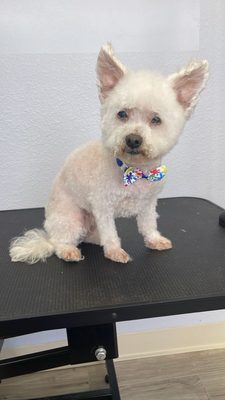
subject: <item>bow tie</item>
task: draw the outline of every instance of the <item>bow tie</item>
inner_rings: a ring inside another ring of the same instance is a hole
[[[140,169],[138,168],[133,167],[129,167],[121,160],[117,158],[116,161],[118,166],[122,169],[123,173],[123,181],[125,186],[127,186],[135,182],[140,179],[145,179],[149,181],[150,182],[154,182],[162,180],[165,176],[167,171],[167,167],[164,165],[155,168],[150,170],[146,173]]]

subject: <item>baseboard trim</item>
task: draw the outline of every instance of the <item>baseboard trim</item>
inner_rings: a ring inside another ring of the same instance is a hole
[[[191,326],[181,327],[177,327],[166,329],[152,331],[132,333],[120,335],[118,339],[120,354],[120,359],[129,359],[167,355],[205,350],[225,348],[225,323],[202,324]]]
[[[202,324],[184,327],[174,327],[169,329],[165,329],[150,331],[145,331],[118,335],[118,342],[120,358],[116,361],[121,361],[131,359],[173,354],[205,350],[225,348],[225,321],[224,323],[210,324]],[[64,346],[68,343],[64,341],[56,341],[43,344],[38,344],[20,347],[14,347],[8,348],[3,346],[0,356],[1,359],[6,358],[19,356],[23,354],[26,354]]]

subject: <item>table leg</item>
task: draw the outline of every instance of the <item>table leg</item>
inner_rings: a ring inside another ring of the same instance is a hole
[[[1,351],[1,350],[3,346],[4,339],[1,339],[0,337],[0,353]],[[0,382],[1,384],[1,380],[0,378]]]
[[[121,400],[119,390],[116,373],[115,370],[114,363],[112,359],[108,359],[107,361],[106,359],[106,365],[108,373],[107,378],[108,376],[108,381],[110,386],[112,397],[113,400]]]

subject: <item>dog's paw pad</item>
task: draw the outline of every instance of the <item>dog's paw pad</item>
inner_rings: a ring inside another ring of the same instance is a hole
[[[115,262],[123,263],[127,263],[132,260],[128,253],[127,253],[121,248],[115,248],[117,249],[113,249],[105,251],[105,257]]]
[[[148,242],[146,244],[147,247],[154,250],[167,250],[172,248],[172,242],[168,239],[162,236],[158,238]]]
[[[70,249],[63,249],[59,251],[56,253],[59,258],[65,260],[63,261],[72,262],[76,262],[80,261],[84,259],[84,256],[82,256],[81,251],[77,248],[72,248]]]

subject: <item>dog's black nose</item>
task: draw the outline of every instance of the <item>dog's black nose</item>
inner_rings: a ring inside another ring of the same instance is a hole
[[[142,143],[142,137],[140,135],[134,134],[128,134],[130,135],[126,136],[126,143],[129,148],[134,149],[139,148]]]

